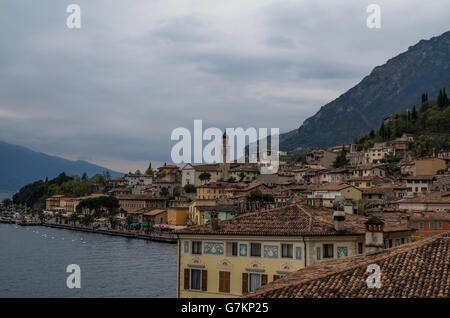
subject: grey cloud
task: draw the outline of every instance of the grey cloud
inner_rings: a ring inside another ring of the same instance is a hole
[[[256,0],[254,11],[250,1],[240,4],[242,12],[224,12],[223,20],[199,8],[175,7],[176,1],[153,1],[137,0],[132,2],[77,0],[82,8],[83,19],[82,30],[68,30],[65,26],[66,2],[45,0],[39,1],[23,0],[0,2],[0,36],[2,43],[0,54],[0,140],[17,143],[41,151],[92,160],[103,157],[134,161],[156,160],[167,161],[170,157],[170,132],[177,127],[191,128],[194,119],[203,119],[205,127],[278,127],[283,131],[297,128],[304,119],[313,114],[330,98],[291,93],[297,87],[319,92],[324,89],[341,93],[355,84],[373,68],[421,39],[440,34],[448,28],[448,11],[450,4],[423,4],[423,14],[409,9],[409,2],[380,1],[383,8],[383,29],[376,31],[365,28],[365,7],[371,1],[305,1],[299,2],[275,1],[260,10]],[[239,25],[241,32],[231,32],[231,23]],[[257,92],[250,95],[248,87],[258,87]],[[423,2],[411,0],[417,7]]]

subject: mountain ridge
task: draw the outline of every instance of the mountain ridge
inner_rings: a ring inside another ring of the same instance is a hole
[[[40,179],[51,178],[55,177],[64,171],[67,175],[82,175],[85,171],[89,176],[106,171],[110,173],[112,177],[118,177],[124,175],[122,173],[81,160],[71,160],[56,156],[49,155],[41,152],[34,151],[26,147],[5,142],[0,140],[0,192],[9,192],[18,190],[23,186]]]
[[[427,40],[421,40],[406,51],[388,60],[385,64],[377,66],[356,85],[334,100],[321,107],[317,113],[305,120],[299,128],[280,135],[280,149],[287,151],[305,150],[316,147],[327,147],[350,142],[360,135],[378,126],[384,118],[393,113],[410,108],[420,99],[422,93],[427,92],[431,96],[437,95],[440,87],[450,87],[450,30],[440,35]]]

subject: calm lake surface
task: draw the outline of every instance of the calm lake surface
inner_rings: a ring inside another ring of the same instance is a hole
[[[177,248],[176,244],[169,244],[90,233],[43,227],[23,227],[6,224],[0,224],[0,298],[7,297],[176,297],[176,278]],[[66,273],[66,267],[70,264],[78,264],[81,269],[81,289],[69,289],[66,285],[66,280],[70,273]]]

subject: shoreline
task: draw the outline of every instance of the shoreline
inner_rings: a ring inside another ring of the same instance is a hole
[[[165,243],[173,244],[177,243],[177,237],[169,237],[154,235],[149,235],[133,233],[122,232],[118,231],[102,230],[96,230],[92,229],[75,227],[68,225],[43,223],[41,226],[77,231],[93,233],[101,234],[105,235],[118,236],[130,238],[147,240],[151,241],[155,241]]]

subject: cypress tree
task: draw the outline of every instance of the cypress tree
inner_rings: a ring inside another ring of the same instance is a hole
[[[437,103],[439,107],[443,107],[444,105],[444,97],[442,89],[440,89],[439,94],[437,98]]]
[[[385,128],[384,121],[383,121],[380,128],[378,133],[381,138],[384,139],[385,137]]]
[[[413,122],[415,122],[417,119],[417,111],[415,105],[412,110],[412,112],[411,117]]]

